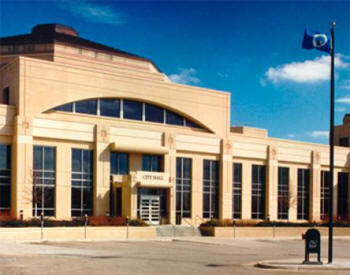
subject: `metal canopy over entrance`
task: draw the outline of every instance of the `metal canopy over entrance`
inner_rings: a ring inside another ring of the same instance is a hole
[[[158,195],[141,195],[140,198],[140,218],[147,223],[151,225],[159,225],[160,221],[160,196]]]

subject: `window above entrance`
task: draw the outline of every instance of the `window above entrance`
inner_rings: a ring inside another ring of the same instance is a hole
[[[52,110],[57,111],[94,115],[113,118],[133,120],[157,123],[171,125],[181,126],[200,129],[205,129],[190,119],[183,117],[183,116],[172,111],[155,105],[138,101],[122,99],[106,98],[101,99],[95,99],[79,101],[70,103],[53,108]]]

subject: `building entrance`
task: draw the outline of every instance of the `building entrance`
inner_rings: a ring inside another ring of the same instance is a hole
[[[147,223],[151,225],[159,225],[160,221],[160,196],[158,195],[141,195],[140,198],[140,218]]]

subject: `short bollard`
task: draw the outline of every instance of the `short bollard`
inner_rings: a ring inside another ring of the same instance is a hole
[[[41,225],[41,240],[43,240],[43,235],[44,221],[44,214],[42,211],[40,215]]]
[[[126,235],[127,240],[129,237],[129,218],[127,215],[126,220],[127,230]]]
[[[274,221],[272,222],[273,228],[273,238],[275,238],[276,234],[276,222]]]
[[[319,230],[312,228],[313,229],[308,229],[305,234],[302,235],[302,237],[305,241],[305,259],[302,264],[322,264],[321,257],[321,238]],[[317,262],[310,262],[309,256],[310,255],[308,254],[315,253],[317,254]]]
[[[88,216],[86,213],[84,216],[84,237],[86,240],[87,236],[87,228],[88,220]]]

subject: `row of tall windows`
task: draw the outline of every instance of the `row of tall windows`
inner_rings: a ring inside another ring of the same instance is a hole
[[[203,128],[191,120],[190,120],[172,111],[150,104],[132,100],[104,98],[106,99],[98,99],[79,101],[67,104],[53,108],[56,110],[67,112],[71,112],[94,115],[116,118],[135,120],[173,125],[197,128]]]
[[[41,211],[46,216],[55,216],[56,158],[56,148],[48,146],[34,146],[33,151],[33,215],[40,215]],[[93,211],[93,150],[72,149],[71,196],[72,216],[92,215]],[[203,218],[218,217],[219,179],[219,161],[213,160],[203,160]],[[176,161],[176,213],[184,217],[191,217],[192,159],[179,157]],[[262,165],[252,165],[252,208],[251,217],[255,219],[265,219],[266,168]],[[0,144],[0,211],[10,211],[11,199],[11,145]],[[298,169],[297,194],[297,219],[309,219],[310,187],[310,169]],[[278,167],[278,193],[277,214],[278,219],[288,219],[289,205],[289,167]],[[241,218],[242,206],[242,163],[233,163],[232,202],[232,216],[237,219]],[[338,190],[337,218],[342,219],[348,218],[348,199],[349,177],[348,173],[338,172]],[[322,219],[327,219],[329,203],[329,188],[330,180],[328,171],[321,171],[320,197],[321,197],[320,211]],[[129,174],[129,153],[111,152],[111,174]],[[142,167],[144,171],[162,171],[162,158],[157,155],[142,155]]]

